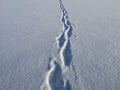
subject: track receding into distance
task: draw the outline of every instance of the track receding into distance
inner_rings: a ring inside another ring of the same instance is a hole
[[[72,35],[73,28],[70,21],[69,22],[68,13],[64,7],[64,6],[61,0],[59,0],[60,7],[61,13],[62,11],[61,19],[60,19],[63,25],[63,28],[61,32],[56,38],[55,40],[56,40],[54,44],[53,43],[53,48],[51,52],[51,57],[50,55],[48,66],[48,70],[45,77],[45,80],[42,86],[41,85],[41,90],[72,90],[72,87],[69,79],[64,77],[64,73],[69,72],[71,69],[74,74],[75,79],[77,79],[76,71],[72,61],[72,52],[70,38]]]

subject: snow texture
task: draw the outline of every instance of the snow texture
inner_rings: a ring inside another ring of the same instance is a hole
[[[120,10],[120,0],[0,0],[0,90],[120,90]]]

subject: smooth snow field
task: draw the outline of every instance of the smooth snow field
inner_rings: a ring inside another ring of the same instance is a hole
[[[120,0],[0,0],[0,90],[120,90]]]

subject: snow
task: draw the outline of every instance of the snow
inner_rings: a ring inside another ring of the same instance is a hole
[[[118,0],[61,0],[43,0],[7,0],[1,0],[0,3],[0,90],[120,90],[120,29],[120,1]]]

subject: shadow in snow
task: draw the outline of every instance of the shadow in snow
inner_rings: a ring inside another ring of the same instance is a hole
[[[67,80],[66,85],[64,90],[71,90],[71,86],[69,80],[68,82]]]
[[[55,68],[53,72],[51,73],[50,80],[50,85],[52,89],[53,90],[64,90],[64,84],[62,75],[61,71],[62,71],[60,66],[56,61],[55,64]]]
[[[72,54],[70,41],[68,41],[67,45],[63,53],[65,62],[65,66],[70,66],[72,59]]]
[[[63,46],[65,41],[64,34],[64,32],[59,39],[59,47],[62,47]]]

